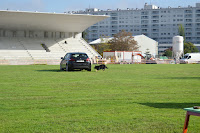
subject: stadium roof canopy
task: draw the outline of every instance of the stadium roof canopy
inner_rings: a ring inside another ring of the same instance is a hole
[[[30,12],[12,11],[0,11],[0,29],[15,30],[30,30],[49,31],[68,32],[82,32],[89,27],[94,24],[108,17],[109,16],[97,15],[69,14],[46,13],[36,12]]]

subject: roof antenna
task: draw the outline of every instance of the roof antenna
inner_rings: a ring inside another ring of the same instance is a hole
[[[89,0],[89,10],[91,7],[90,8],[91,0]]]

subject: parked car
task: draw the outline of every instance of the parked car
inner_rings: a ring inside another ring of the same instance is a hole
[[[180,59],[180,63],[183,64],[189,64],[196,63],[200,63],[200,53],[187,53],[187,55],[186,53],[182,59]]]
[[[60,64],[60,70],[73,71],[71,70],[78,69],[82,70],[84,69],[88,71],[91,71],[91,62],[87,54],[85,53],[74,52],[72,53],[68,53],[63,57],[61,57],[62,60]]]

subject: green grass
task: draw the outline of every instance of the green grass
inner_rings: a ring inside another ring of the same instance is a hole
[[[97,72],[92,68],[92,72],[82,71],[69,72],[59,71],[59,66],[32,65],[26,66],[0,66],[0,132],[6,133],[41,132],[93,132],[115,132],[156,133],[178,133],[182,132],[186,112],[182,109],[186,107],[200,106],[200,64],[182,65],[140,65],[107,65],[109,69]],[[189,126],[188,132],[195,133],[200,131],[200,117],[191,116]]]

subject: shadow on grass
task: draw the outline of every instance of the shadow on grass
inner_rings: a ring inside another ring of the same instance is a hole
[[[67,72],[65,70],[53,69],[49,69],[47,70],[37,70],[35,71],[44,72]],[[68,71],[69,72],[79,72],[81,71],[86,72],[90,72],[85,70],[80,70],[76,69],[78,70]],[[92,71],[91,70],[91,72],[92,72]]]
[[[199,79],[200,81],[200,77],[164,77],[162,78],[158,78],[161,79],[184,79],[182,80],[187,79]]]
[[[48,70],[37,70],[35,71],[44,72],[63,72],[61,70],[57,69],[50,69]]]
[[[186,107],[200,106],[200,103],[137,103],[139,104],[151,107],[158,108],[166,108],[179,109],[188,108]]]

